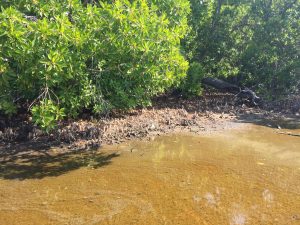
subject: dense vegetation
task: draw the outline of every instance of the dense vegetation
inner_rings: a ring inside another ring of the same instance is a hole
[[[97,114],[104,113],[112,109],[123,109],[150,105],[152,97],[173,88],[181,89],[186,95],[201,95],[201,79],[205,76],[228,77],[238,83],[252,86],[270,96],[275,94],[290,92],[299,88],[299,47],[300,5],[298,0],[163,0],[116,0],[112,1],[78,0],[61,1],[57,0],[14,0],[0,2],[0,111],[8,116],[12,116],[21,108],[30,110],[36,123],[47,130],[53,128],[56,121],[66,117],[75,117],[86,108]]]
[[[191,4],[192,13],[190,17],[190,22],[192,29],[187,38],[185,45],[187,49],[187,55],[191,61],[198,62],[202,65],[203,76],[228,77],[240,84],[253,87],[266,97],[273,96],[283,95],[300,88],[300,73],[299,69],[300,63],[299,55],[300,51],[300,0],[225,0],[190,0]]]

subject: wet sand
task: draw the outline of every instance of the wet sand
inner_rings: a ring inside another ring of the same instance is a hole
[[[42,161],[38,171],[31,170],[31,175],[20,173],[21,168],[14,165],[2,166],[0,177],[0,225],[42,225],[51,224],[56,225],[65,224],[72,225],[129,224],[166,225],[225,224],[231,225],[262,224],[300,224],[300,137],[280,134],[275,129],[256,125],[245,125],[235,129],[197,135],[173,135],[157,137],[150,141],[131,141],[118,145],[106,146],[96,152],[92,152],[92,157],[86,157],[87,152],[68,156],[65,161]],[[28,159],[21,158],[12,162],[25,166],[34,163]],[[59,174],[57,169],[73,165],[78,166]],[[299,129],[285,131],[299,133]],[[56,154],[55,148],[48,154]]]

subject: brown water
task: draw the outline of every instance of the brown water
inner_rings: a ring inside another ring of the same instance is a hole
[[[42,225],[46,224],[91,225],[103,224],[126,225],[133,224],[144,225],[181,225],[205,225],[284,224],[300,224],[300,137],[277,134],[275,129],[258,126],[247,126],[246,128],[234,130],[221,134],[213,134],[200,137],[182,135],[159,137],[150,142],[134,141],[117,146],[106,147],[99,152],[64,155],[59,158],[55,158],[56,150],[48,156],[52,160],[38,160],[33,153],[34,162],[28,157],[16,156],[2,165],[0,184],[0,225]],[[300,133],[299,129],[290,132]],[[11,179],[16,177],[24,179]]]

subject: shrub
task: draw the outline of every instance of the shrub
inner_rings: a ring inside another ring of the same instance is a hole
[[[194,63],[191,64],[187,73],[187,77],[184,80],[180,86],[181,92],[182,92],[184,96],[188,97],[195,96],[199,96],[203,93],[202,92],[203,89],[201,84],[203,77],[204,79],[204,73],[202,65],[199,63],[194,62]]]
[[[117,108],[127,109],[140,105],[149,105],[151,97],[164,91],[171,86],[178,85],[185,75],[189,65],[180,52],[180,42],[188,28],[185,18],[189,8],[177,11],[178,16],[169,20],[168,15],[168,8],[163,10],[155,5],[153,1],[139,0],[132,1],[126,0],[118,0],[111,2],[100,2],[95,5],[84,6],[79,0],[60,1],[56,0],[46,1],[30,1],[24,0],[7,3],[3,3],[0,12],[0,110],[6,114],[14,114],[20,106],[26,105],[32,113],[35,122],[45,128],[52,128],[55,121],[67,116],[75,117],[85,108],[93,109],[96,114],[108,109]],[[189,1],[181,0],[185,4]]]

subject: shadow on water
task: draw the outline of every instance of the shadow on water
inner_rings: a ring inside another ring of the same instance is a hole
[[[58,176],[82,167],[87,167],[98,168],[110,164],[113,158],[119,156],[117,153],[105,154],[107,153],[102,153],[96,150],[79,150],[67,152],[62,152],[58,153],[54,150],[50,150],[49,147],[39,149],[33,148],[29,148],[25,150],[0,150],[0,178],[5,179],[39,179],[50,176]]]
[[[252,114],[254,115],[242,115],[237,118],[239,123],[250,123],[258,125],[263,126],[274,128],[290,129],[293,130],[300,129],[300,118],[293,117],[281,119],[266,119],[264,115],[256,114]]]

